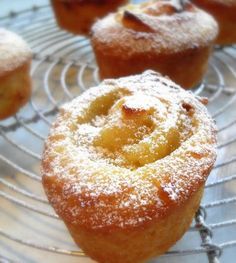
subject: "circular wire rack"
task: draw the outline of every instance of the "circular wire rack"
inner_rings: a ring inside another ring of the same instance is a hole
[[[88,39],[80,36],[75,36],[59,29],[55,22],[51,8],[47,6],[34,6],[30,9],[19,12],[11,12],[6,16],[0,18],[0,25],[21,35],[31,45],[33,52],[33,62],[31,70],[33,82],[33,92],[31,100],[22,110],[13,117],[0,123],[0,262],[93,262],[82,253],[74,244],[64,226],[47,202],[41,185],[40,168],[40,162],[44,141],[47,136],[50,126],[62,104],[72,99],[88,88],[99,83],[98,72],[92,50]],[[226,47],[216,47],[209,63],[209,69],[201,85],[194,89],[194,94],[210,98],[208,108],[218,127],[218,159],[205,188],[205,194],[200,208],[190,228],[182,239],[168,252],[157,260],[161,263],[184,262],[233,262],[236,255],[236,144],[236,45]],[[151,262],[157,262],[154,258]]]

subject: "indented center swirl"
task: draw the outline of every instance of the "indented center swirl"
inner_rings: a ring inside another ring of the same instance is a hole
[[[111,107],[106,117],[106,123],[100,130],[98,134],[94,139],[93,144],[96,147],[101,147],[105,149],[104,154],[104,158],[108,158],[112,163],[127,167],[134,169],[157,160],[163,158],[179,147],[182,141],[186,140],[193,133],[192,121],[188,111],[183,108],[181,104],[177,104],[170,100],[168,96],[164,97],[151,96],[139,93],[133,95],[122,97]]]

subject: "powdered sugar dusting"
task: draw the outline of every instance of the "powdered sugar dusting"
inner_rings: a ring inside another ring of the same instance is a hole
[[[157,104],[157,100],[156,99],[151,97],[145,96],[141,93],[140,94],[136,94],[136,95],[130,98],[129,96],[125,101],[123,105],[124,105],[128,108],[136,110],[147,110],[153,107]]]
[[[32,56],[32,53],[26,42],[19,36],[12,32],[6,30],[2,28],[0,28],[0,55],[1,53],[0,62],[0,76],[6,72],[13,70],[30,60]]]
[[[190,93],[185,91],[169,80],[151,71],[139,75],[113,80],[106,80],[97,87],[92,88],[71,102],[63,106],[46,142],[42,165],[43,183],[49,199],[57,212],[63,219],[76,225],[88,226],[94,229],[108,229],[112,227],[133,227],[146,223],[167,213],[171,207],[179,205],[191,196],[205,181],[215,159],[215,127],[203,104]]]
[[[175,12],[170,15],[153,15],[146,12],[147,8],[158,9],[156,1],[150,2],[138,5],[128,5],[124,7],[117,13],[111,14],[95,23],[92,29],[93,32],[92,43],[98,50],[101,47],[103,53],[118,52],[120,57],[136,54],[151,52],[159,53],[163,54],[168,53],[173,53],[188,49],[193,49],[197,47],[203,47],[207,46],[214,41],[218,33],[218,27],[216,22],[212,16],[194,6],[182,12]],[[133,16],[137,19],[130,22],[125,20],[124,15],[125,11],[132,12]],[[170,4],[170,1],[159,1],[165,3]]]

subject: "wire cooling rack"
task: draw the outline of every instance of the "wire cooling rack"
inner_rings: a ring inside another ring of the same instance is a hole
[[[47,202],[42,189],[39,168],[41,155],[44,141],[47,136],[49,128],[61,104],[72,99],[89,87],[95,85],[99,82],[96,65],[89,41],[85,37],[74,36],[57,28],[50,6],[34,7],[17,13],[13,12],[0,19],[1,26],[8,28],[23,36],[33,49],[33,62],[31,71],[34,86],[32,98],[26,107],[13,117],[0,123],[0,262],[81,262],[86,263],[91,262],[74,244],[64,226]],[[202,204],[191,227],[182,239],[165,255],[159,258],[158,262],[162,263],[191,262],[208,262],[212,263],[223,262],[235,262],[236,250],[236,152],[235,145],[236,141],[236,46],[216,48],[210,62],[208,72],[203,82],[194,92],[199,95],[209,97],[209,110],[214,117],[218,127],[218,158],[215,166],[207,183]]]

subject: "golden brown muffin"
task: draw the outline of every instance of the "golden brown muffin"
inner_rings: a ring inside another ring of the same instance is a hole
[[[212,49],[212,45],[217,35],[218,30],[216,22],[211,16],[187,2],[184,6],[175,5],[173,1],[153,1],[138,5],[128,5],[116,14],[112,14],[97,22],[92,29],[93,34],[91,39],[97,62],[101,79],[107,78],[118,77],[140,73],[147,69],[152,69],[170,77],[174,81],[185,88],[190,88],[195,86],[200,83],[206,71],[208,63],[208,59]]]
[[[51,0],[51,3],[54,10],[57,22],[60,27],[73,33],[78,34],[89,35],[90,29],[96,18],[102,17],[111,12],[116,10],[120,6],[127,3],[129,0]]]
[[[217,21],[219,25],[219,34],[216,43],[224,45],[227,45],[236,43],[236,0],[193,0],[192,2],[194,3],[214,16],[214,17]]]
[[[48,198],[57,213],[64,221],[76,243],[92,258],[102,263],[133,263],[141,262],[165,252],[180,238],[188,228],[199,205],[205,182],[210,172],[216,157],[215,147],[216,139],[215,126],[200,98],[196,98],[190,93],[185,91],[171,81],[152,71],[148,71],[140,75],[103,81],[98,87],[91,88],[82,95],[71,102],[63,106],[52,128],[46,143],[42,161],[43,185]]]
[[[30,67],[32,55],[31,50],[23,39],[14,33],[1,28],[0,29],[0,120],[8,117],[15,114],[29,99],[31,94],[31,88]]]

